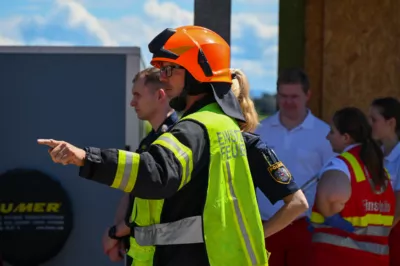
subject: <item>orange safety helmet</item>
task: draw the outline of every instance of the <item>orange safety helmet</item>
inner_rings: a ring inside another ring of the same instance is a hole
[[[184,68],[199,82],[221,82],[232,83],[230,67],[230,47],[226,41],[218,34],[206,28],[198,26],[183,26],[175,29],[166,29],[153,39],[148,46],[149,50],[153,56],[150,64],[160,69],[161,62],[168,62],[177,64]]]

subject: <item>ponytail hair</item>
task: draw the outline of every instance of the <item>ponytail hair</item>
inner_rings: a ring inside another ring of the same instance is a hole
[[[245,132],[254,132],[257,127],[259,123],[258,115],[256,111],[254,103],[250,97],[249,91],[250,89],[249,83],[244,73],[239,69],[231,69],[232,79],[232,84],[231,88],[239,103],[246,121],[247,122],[239,122],[240,129]]]
[[[378,144],[372,137],[372,129],[367,118],[360,109],[353,107],[348,107],[340,110],[335,113],[333,118],[333,122],[338,131],[343,135],[347,133],[353,140],[356,143],[360,143],[361,145],[360,156],[361,160],[365,165],[375,186],[385,188],[387,183],[388,177],[384,168],[384,156],[382,151]]]
[[[373,182],[376,185],[382,187],[386,186],[386,182],[388,178],[387,174],[384,168],[384,156],[382,151],[380,147],[377,142],[371,138],[362,143],[360,153],[360,157],[363,162],[366,166]]]

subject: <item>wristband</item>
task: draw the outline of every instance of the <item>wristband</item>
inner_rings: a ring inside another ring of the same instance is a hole
[[[111,239],[120,240],[124,238],[125,237],[120,237],[116,235],[117,231],[117,227],[118,226],[114,225],[113,226],[109,228],[108,235]]]

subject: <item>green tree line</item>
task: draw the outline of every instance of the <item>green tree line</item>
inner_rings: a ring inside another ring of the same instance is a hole
[[[276,95],[274,95],[267,93],[263,93],[261,96],[253,98],[254,103],[257,111],[259,115],[260,119],[262,119],[276,112]]]

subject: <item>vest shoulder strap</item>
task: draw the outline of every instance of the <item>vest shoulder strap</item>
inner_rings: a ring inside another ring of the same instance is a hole
[[[366,180],[366,174],[365,176],[364,166],[360,163],[358,158],[352,153],[347,151],[343,153],[336,158],[338,158],[345,162],[348,167],[351,174],[352,178],[354,178],[357,183],[361,182]]]

